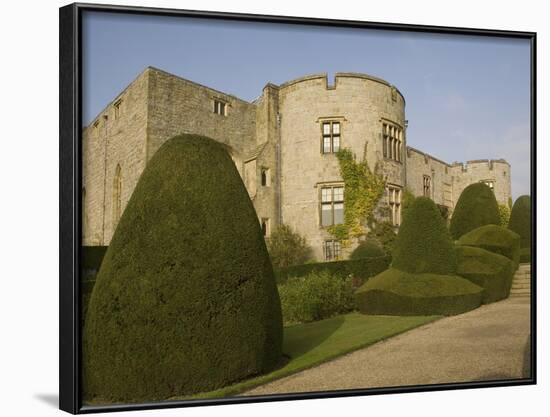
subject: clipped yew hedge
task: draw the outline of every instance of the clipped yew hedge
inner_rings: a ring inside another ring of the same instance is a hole
[[[145,168],[122,216],[103,261],[90,299],[83,337],[83,379],[85,400],[120,402],[143,402],[164,400],[176,395],[187,395],[216,389],[248,377],[272,370],[280,363],[282,352],[282,319],[280,302],[270,261],[254,208],[235,166],[223,145],[207,138],[193,135],[183,135],[168,140],[156,153]]]
[[[395,315],[450,315],[459,314],[479,307],[482,301],[483,289],[469,281],[456,275],[456,251],[448,231],[437,207],[430,198],[420,197],[415,199],[406,212],[394,245],[393,258],[391,268],[368,280],[355,293],[356,308],[364,314]]]
[[[520,236],[514,232],[506,228],[495,225],[486,225],[473,230],[462,236],[458,241],[459,245],[478,247],[504,256],[511,260],[515,264],[516,268],[520,260]]]
[[[530,196],[524,195],[517,198],[513,206],[508,225],[508,228],[516,233],[520,236],[520,248],[529,248],[531,245],[531,201]]]
[[[411,273],[421,273],[454,274],[456,267],[456,257],[454,247],[444,220],[435,204],[431,199],[424,197],[417,197],[406,212],[396,240],[392,254],[392,267]]]
[[[466,187],[462,192],[458,200],[451,218],[450,227],[451,236],[456,240],[466,233],[481,226],[490,224],[500,225],[500,217],[498,205],[493,191],[485,183],[474,183]]]
[[[289,277],[303,277],[313,272],[327,272],[334,276],[346,277],[351,276],[365,280],[385,270],[389,267],[391,260],[391,256],[386,255],[384,256],[351,260],[304,264],[281,269],[276,272],[278,283],[285,283]]]
[[[458,274],[484,289],[482,302],[485,304],[501,300],[508,297],[510,292],[515,268],[512,261],[504,256],[477,247],[461,246],[457,246],[458,270]]]
[[[476,308],[481,305],[484,289],[459,276],[427,273],[410,273],[391,268],[370,279],[357,290],[355,294],[356,305],[359,311],[365,314],[380,315],[400,315],[404,316],[427,315],[456,315]]]

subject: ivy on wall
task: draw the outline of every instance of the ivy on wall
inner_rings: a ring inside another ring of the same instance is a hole
[[[345,203],[344,218],[344,224],[329,226],[328,231],[345,246],[349,245],[350,239],[359,237],[366,233],[365,222],[372,214],[384,192],[385,186],[385,181],[382,176],[370,170],[367,160],[357,162],[355,156],[350,149],[341,149],[336,155],[338,159],[340,168],[340,173],[344,182],[344,199]]]

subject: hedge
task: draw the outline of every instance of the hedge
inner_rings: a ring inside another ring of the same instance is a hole
[[[280,364],[282,357],[282,320],[280,302],[270,261],[255,210],[237,170],[224,145],[207,138],[193,135],[182,135],[169,140],[156,152],[144,170],[121,218],[99,271],[89,304],[83,338],[84,399],[126,403],[164,400],[175,395],[187,395],[216,389],[248,377],[270,371]]]
[[[278,287],[281,300],[284,323],[310,322],[325,319],[337,314],[348,313],[354,309],[354,290],[351,277],[342,278],[331,275],[327,270],[322,271],[314,271],[303,277],[292,277]]]
[[[481,226],[491,224],[500,225],[500,217],[498,205],[493,191],[485,183],[474,183],[466,187],[462,192],[458,200],[451,218],[450,227],[451,236],[456,240],[466,233]]]
[[[352,260],[377,257],[385,256],[386,253],[379,243],[373,239],[367,239],[367,240],[360,242],[358,246],[354,249],[349,258]]]
[[[355,294],[356,306],[359,311],[365,314],[382,315],[399,315],[403,316],[426,315],[456,315],[476,308],[481,305],[483,293],[482,288],[463,278],[455,275],[444,275],[427,273],[417,274],[408,273],[394,268],[390,268],[365,283]]]
[[[462,236],[458,241],[459,245],[479,247],[504,256],[513,261],[516,269],[520,259],[520,239],[519,235],[503,227],[495,225],[486,225],[473,230]]]
[[[81,249],[81,269],[98,271],[100,268],[103,259],[107,250],[108,246],[82,246]]]
[[[458,269],[457,274],[465,278],[484,289],[483,298],[483,303],[486,304],[501,300],[508,297],[510,292],[515,268],[511,260],[499,254],[493,253],[481,248],[465,246],[457,246]]]
[[[294,266],[286,268],[276,271],[277,283],[284,283],[290,277],[302,277],[314,272],[320,272],[325,271],[334,276],[339,276],[343,277],[352,276],[360,279],[365,280],[385,270],[389,267],[391,260],[391,256],[386,255],[380,257],[328,262],[320,263],[313,263]]]
[[[531,200],[529,195],[523,195],[518,198],[513,205],[508,226],[508,228],[516,233],[520,236],[520,248],[527,248],[531,246]]]
[[[392,267],[411,273],[424,273],[447,274],[453,275],[456,270],[456,257],[454,247],[444,220],[435,204],[431,199],[424,197],[418,197],[413,202],[405,214],[395,242],[392,254]]]

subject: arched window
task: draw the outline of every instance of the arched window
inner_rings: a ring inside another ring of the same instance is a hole
[[[121,214],[121,200],[122,182],[121,169],[120,164],[117,164],[114,177],[113,184],[113,229],[119,221]]]

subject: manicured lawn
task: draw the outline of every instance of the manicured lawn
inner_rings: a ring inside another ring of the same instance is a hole
[[[171,400],[214,398],[232,396],[272,381],[318,365],[342,355],[364,347],[440,318],[440,316],[373,316],[351,313],[312,323],[295,325],[284,328],[284,338],[283,351],[290,359],[284,366],[270,373],[243,381],[214,391],[188,396],[180,396],[171,398]]]

